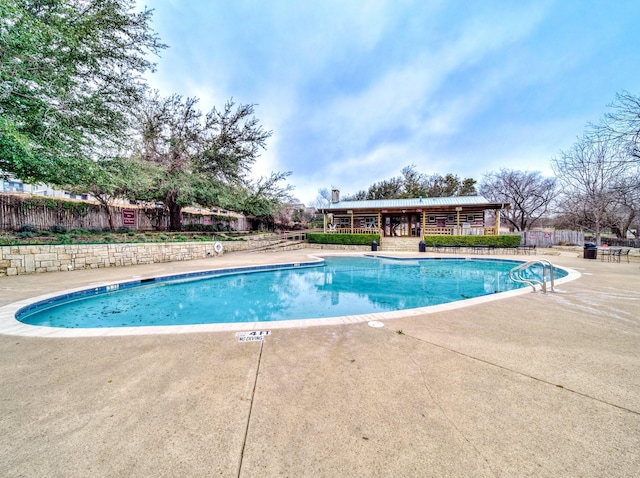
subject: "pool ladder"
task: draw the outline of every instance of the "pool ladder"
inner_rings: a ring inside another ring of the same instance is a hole
[[[540,285],[543,293],[547,293],[547,269],[549,269],[550,281],[550,291],[555,293],[554,278],[554,266],[549,260],[535,260],[534,261],[530,261],[512,268],[509,273],[509,276],[513,281],[526,284],[532,287],[533,291],[536,292],[536,285]],[[542,276],[542,281],[536,278],[530,277],[523,277],[523,274],[530,268],[541,264],[543,269]]]

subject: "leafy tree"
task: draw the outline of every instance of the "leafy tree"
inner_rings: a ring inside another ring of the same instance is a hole
[[[478,194],[476,187],[477,180],[470,178],[465,178],[462,182],[461,186],[458,193],[459,196],[474,196]]]
[[[410,165],[405,167],[401,170],[402,178],[401,177],[402,185],[402,191],[401,196],[407,198],[427,197],[428,193],[426,187],[426,180],[425,176],[417,171],[415,165]]]
[[[108,215],[110,229],[115,231],[116,227],[111,206],[115,199],[140,198],[148,196],[160,174],[159,169],[153,165],[131,158],[117,157],[88,163],[83,169],[83,173],[77,184],[68,187],[69,191],[77,193],[89,193],[98,201]]]
[[[260,209],[258,203],[252,202],[248,198],[255,198],[246,177],[250,167],[259,155],[260,149],[264,149],[266,140],[272,133],[261,128],[257,119],[253,117],[254,105],[239,105],[236,109],[234,101],[228,101],[222,110],[213,109],[204,116],[197,108],[197,98],[182,99],[178,94],[163,98],[153,91],[142,103],[137,115],[140,140],[139,155],[142,160],[155,164],[163,171],[150,198],[163,202],[168,209],[171,230],[181,230],[181,211],[184,206],[198,204],[203,206],[218,205],[225,201],[230,201],[230,196],[224,192],[231,186],[240,189],[242,184],[249,185],[245,189],[249,191],[239,207],[247,211]],[[255,185],[258,192],[265,190],[263,182]],[[272,185],[275,180],[273,176],[264,182]]]
[[[270,223],[286,202],[292,199],[290,192],[292,188],[290,185],[280,187],[279,183],[284,180],[291,174],[290,172],[278,173],[273,172],[268,178],[261,178],[255,181],[249,181],[237,194],[240,199],[236,199],[237,209],[244,214],[250,216],[254,216],[261,221]]]
[[[480,194],[491,201],[510,204],[511,208],[501,210],[501,216],[505,223],[509,225],[511,230],[522,231],[528,231],[548,212],[553,203],[556,193],[556,178],[547,178],[542,176],[540,172],[531,172],[502,169],[496,172],[491,172],[485,175],[480,186]]]
[[[369,187],[367,194],[366,199],[391,199],[398,198],[402,195],[403,189],[403,183],[402,178],[393,178],[375,183]]]
[[[144,85],[141,75],[154,67],[145,55],[158,52],[164,47],[150,27],[151,11],[133,12],[134,2],[129,0],[1,0],[0,5],[0,171],[28,181],[63,185],[80,181],[86,162],[104,155],[105,150],[117,149],[126,135],[131,107],[141,98]]]
[[[450,173],[443,177],[443,176],[436,174],[431,176],[425,181],[426,195],[428,197],[447,197],[469,195],[475,195],[476,193],[475,185],[476,181],[471,178],[467,178],[463,181],[456,175]]]
[[[348,201],[356,201],[369,199],[367,195],[367,191],[361,190],[351,195],[345,195],[343,199],[341,200]]]
[[[367,191],[360,191],[344,199],[351,200],[358,200],[389,199],[425,197],[438,197],[467,196],[477,194],[475,186],[476,182],[473,178],[467,178],[462,181],[457,175],[448,174],[444,177],[438,174],[427,176],[417,171],[415,165],[409,165],[402,169],[402,176],[396,177],[372,184]]]

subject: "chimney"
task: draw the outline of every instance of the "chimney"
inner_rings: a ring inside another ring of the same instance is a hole
[[[332,192],[331,197],[331,201],[332,203],[336,203],[340,202],[340,191],[337,189],[333,189]]]

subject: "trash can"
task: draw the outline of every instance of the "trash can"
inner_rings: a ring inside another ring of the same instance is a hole
[[[371,251],[377,251],[377,249],[378,245],[376,241],[374,241],[376,240],[372,241],[371,246]]]
[[[419,252],[426,252],[426,245],[424,241],[422,239],[419,244]]]
[[[583,256],[584,259],[596,259],[597,257],[597,247],[596,243],[590,242],[588,242],[584,244]]]

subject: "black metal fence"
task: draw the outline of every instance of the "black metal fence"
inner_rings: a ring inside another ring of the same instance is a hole
[[[610,246],[619,247],[636,248],[640,248],[640,239],[636,238],[637,239],[626,239],[612,238],[606,237],[608,238],[601,238],[602,244],[606,244]],[[585,241],[595,241],[595,238],[592,236],[585,236]]]

